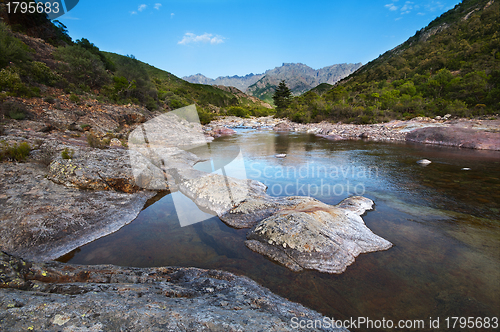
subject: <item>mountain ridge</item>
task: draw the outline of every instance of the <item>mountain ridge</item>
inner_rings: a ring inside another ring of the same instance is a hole
[[[337,64],[321,68],[316,70],[302,63],[283,63],[283,65],[267,71],[265,76],[247,89],[246,93],[269,103],[273,103],[272,96],[280,81],[285,80],[294,97],[300,95],[310,90],[323,83],[334,84],[343,78],[354,72],[363,65],[360,63],[347,63]]]
[[[185,80],[191,83],[210,85],[214,85],[231,86],[235,87],[243,92],[247,92],[248,88],[255,84],[267,76],[277,77],[280,79],[290,79],[289,71],[296,72],[304,75],[304,89],[291,89],[295,94],[299,94],[309,90],[322,83],[334,84],[343,75],[337,75],[338,68],[343,68],[352,66],[356,67],[354,70],[360,67],[362,63],[350,64],[335,64],[318,69],[314,69],[302,63],[283,63],[282,65],[268,70],[261,74],[256,74],[252,73],[242,76],[235,75],[231,76],[220,76],[215,79],[207,77],[200,73],[193,75],[181,77]],[[272,79],[273,84],[277,86],[276,79]],[[346,71],[350,74],[353,70],[347,69]],[[269,97],[265,102],[270,102]],[[254,96],[259,98],[258,94]]]

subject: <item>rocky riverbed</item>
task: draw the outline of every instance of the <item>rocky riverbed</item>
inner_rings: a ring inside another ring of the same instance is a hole
[[[404,121],[396,120],[386,123],[363,125],[347,124],[326,122],[305,124],[295,123],[285,119],[276,119],[272,117],[243,119],[235,117],[226,117],[213,121],[204,128],[210,135],[214,128],[240,128],[263,129],[272,129],[278,132],[294,132],[314,134],[329,140],[348,140],[367,139],[375,141],[409,141],[421,143],[434,144],[479,149],[500,150],[500,120],[460,119],[454,119],[446,116],[433,119],[419,117]],[[440,133],[439,138],[433,133]]]

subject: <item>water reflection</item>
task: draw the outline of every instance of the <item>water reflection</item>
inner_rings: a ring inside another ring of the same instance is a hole
[[[500,153],[410,144],[388,144],[360,141],[332,142],[309,135],[283,134],[268,132],[247,131],[243,134],[216,140],[210,147],[212,155],[224,159],[229,148],[237,144],[243,151],[247,176],[267,184],[271,195],[287,195],[277,189],[286,187],[295,194],[309,194],[327,203],[334,204],[347,197],[362,183],[365,195],[376,202],[375,210],[363,216],[367,226],[377,234],[393,242],[395,246],[387,251],[362,255],[342,275],[332,275],[311,271],[295,273],[247,249],[244,244],[246,230],[236,230],[225,225],[216,217],[182,228],[170,194],[165,196],[144,210],[135,221],[115,233],[80,248],[60,260],[83,264],[100,264],[107,263],[142,267],[171,265],[221,269],[248,276],[276,293],[335,318],[366,317],[373,319],[424,319],[453,316],[490,317],[500,315],[500,212]],[[308,190],[306,185],[321,187],[322,183],[338,190],[330,193]],[[434,162],[425,168],[414,163],[423,157]],[[278,153],[287,153],[287,158],[278,159],[273,156]],[[470,167],[472,171],[461,171],[462,167]]]

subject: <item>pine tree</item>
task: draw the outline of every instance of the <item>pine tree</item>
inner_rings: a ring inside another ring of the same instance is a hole
[[[290,105],[292,96],[291,90],[288,88],[284,80],[282,80],[277,87],[273,96],[274,103],[278,112],[284,110]]]

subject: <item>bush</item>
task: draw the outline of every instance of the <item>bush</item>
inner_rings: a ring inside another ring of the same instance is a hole
[[[25,61],[29,60],[30,56],[28,47],[18,39],[13,36],[10,32],[8,27],[2,22],[0,22],[0,68],[6,67],[10,62],[17,63],[21,63]]]
[[[78,104],[82,101],[81,100],[80,97],[74,94],[71,94],[69,98],[71,102]]]
[[[50,104],[54,104],[55,102],[55,98],[52,96],[48,96],[43,99],[46,102]]]
[[[61,157],[64,159],[72,159],[74,155],[74,151],[73,149],[65,148],[61,153]]]
[[[60,47],[54,52],[54,56],[66,63],[61,65],[60,70],[66,77],[71,82],[79,84],[82,83],[91,87],[100,87],[109,81],[109,77],[106,71],[103,63],[99,57],[82,47],[77,45],[72,46]]]
[[[247,110],[242,107],[236,106],[232,106],[234,107],[230,107],[227,111],[227,115],[231,115],[243,118],[248,117],[249,117],[248,110]]]
[[[35,61],[31,63],[30,73],[33,78],[36,82],[50,86],[54,86],[61,78],[51,70],[45,63]]]
[[[5,115],[12,119],[17,120],[22,120],[26,118],[26,109],[24,105],[19,103],[13,102],[4,102],[2,106],[2,110],[4,114]]]
[[[5,68],[0,71],[0,90],[4,90],[10,92],[10,95],[17,96],[24,96],[31,97],[33,93],[22,81],[18,73],[12,68]]]
[[[0,160],[15,160],[19,162],[25,161],[29,154],[31,150],[31,148],[29,144],[25,142],[18,144],[17,143],[10,147],[7,143],[3,142],[0,151]]]

